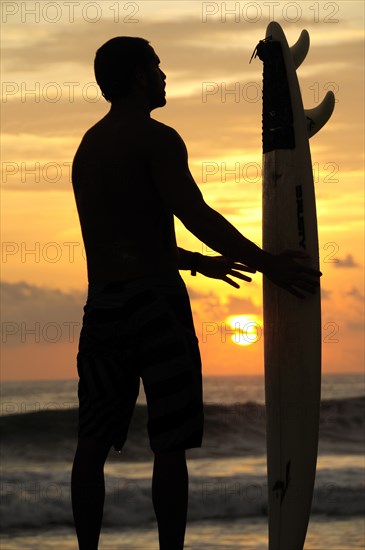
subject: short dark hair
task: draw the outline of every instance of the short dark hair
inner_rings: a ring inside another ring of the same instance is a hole
[[[103,97],[109,102],[111,102],[118,98],[127,96],[133,82],[133,74],[136,68],[146,69],[150,66],[154,59],[154,51],[147,39],[137,37],[119,36],[109,40],[97,50],[94,62],[94,71],[96,80],[102,92]]]

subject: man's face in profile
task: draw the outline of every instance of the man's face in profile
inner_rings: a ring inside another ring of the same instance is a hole
[[[150,110],[160,107],[164,106],[166,103],[165,90],[166,82],[165,84],[166,77],[165,73],[161,70],[159,66],[160,62],[159,58],[153,50],[154,58],[146,74],[147,80],[147,89],[149,98]]]

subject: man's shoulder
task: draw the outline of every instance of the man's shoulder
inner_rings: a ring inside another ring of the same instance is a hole
[[[167,135],[165,136],[177,134],[178,136],[178,132],[172,127],[166,124],[156,120],[157,119],[150,118],[148,122],[149,122],[149,126],[151,130],[151,132],[153,132],[157,135]]]
[[[149,122],[149,136],[153,144],[158,146],[161,145],[168,146],[175,148],[179,148],[183,147],[185,150],[185,144],[182,138],[175,128],[156,120],[151,118]]]

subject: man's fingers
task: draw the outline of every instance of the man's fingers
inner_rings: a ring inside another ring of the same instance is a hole
[[[318,290],[311,286],[304,283],[304,285],[303,286],[303,281],[297,281],[299,282],[295,282],[290,285],[280,285],[281,287],[290,293],[298,298],[303,299],[304,299],[308,296],[299,290],[300,288],[308,293],[313,294]]]
[[[247,271],[250,273],[256,273],[256,269],[240,262],[236,262],[227,256],[218,256],[219,260],[221,261],[228,262],[228,269],[238,269],[241,271]]]
[[[284,254],[292,258],[292,259],[296,258],[309,259],[310,255],[307,253],[300,251],[289,250],[284,252]],[[304,272],[317,276],[322,276],[322,272],[314,268],[304,267],[304,266],[300,269]]]
[[[236,266],[235,264],[235,269],[241,269],[239,270],[244,271],[252,273],[256,273],[257,271],[257,270],[248,266],[244,265],[240,265]]]
[[[239,288],[241,287],[234,281],[225,276],[226,277],[222,277],[222,280],[226,282],[232,286],[238,289]]]
[[[317,292],[318,286],[319,285],[315,285],[306,282],[302,280],[295,283],[292,283],[298,288],[300,288],[313,294]]]
[[[306,296],[302,293],[296,290],[291,287],[286,287],[286,291],[287,290],[292,294],[297,297],[301,299],[305,299]]]
[[[305,299],[306,297],[305,295],[296,291],[292,290],[289,292],[295,296],[301,299]]]
[[[302,271],[309,274],[319,277],[322,276],[322,272],[316,269],[312,268],[303,268]]]
[[[237,269],[241,271],[244,271],[252,273],[256,273],[257,270],[249,266],[235,262],[230,266],[232,270],[233,269]]]
[[[242,280],[244,280],[248,282],[251,282],[252,280],[251,278],[244,275],[232,269],[229,273],[232,276],[234,276]]]
[[[299,280],[310,285],[317,287],[320,285],[320,282],[316,276],[316,279],[313,279],[313,276],[310,276],[305,273],[302,273]]]

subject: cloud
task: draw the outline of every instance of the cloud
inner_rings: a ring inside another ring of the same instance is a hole
[[[342,293],[342,303],[346,303],[346,310],[347,316],[346,327],[351,331],[355,331],[364,330],[364,300],[365,296],[359,289],[354,286],[351,288],[352,289]]]
[[[261,314],[262,308],[257,306],[253,303],[251,299],[247,298],[240,298],[229,296],[229,300],[227,306],[227,311],[230,315],[251,314]]]
[[[219,295],[215,292],[203,293],[190,288],[187,285],[189,296],[191,301],[193,313],[195,318],[200,321],[221,322],[225,320],[227,316],[231,315],[250,314],[261,314],[261,308],[255,305],[250,298],[241,298],[230,295],[228,295],[228,301],[223,301]]]
[[[242,21],[238,24],[230,17],[223,25],[218,16],[204,24],[201,20],[201,10],[191,14],[173,15],[171,20],[155,21],[141,15],[138,25],[123,26],[123,33],[148,37],[158,53],[167,76],[167,106],[153,112],[153,117],[176,128],[186,141],[196,177],[200,179],[202,162],[225,162],[228,153],[232,158],[228,167],[237,159],[243,169],[245,163],[261,155],[261,109],[262,63],[258,60],[248,65],[249,57],[258,40],[264,36],[267,21],[264,17],[255,25]],[[70,163],[84,132],[108,111],[109,105],[101,98],[96,102],[84,91],[84,86],[94,82],[93,61],[96,49],[109,38],[121,32],[112,20],[104,18],[100,23],[91,25],[76,19],[72,25],[52,24],[52,33],[21,24],[12,26],[19,40],[5,41],[6,55],[3,84],[31,90],[39,84],[38,102],[32,95],[8,95],[2,105],[2,130],[9,144],[3,154],[3,161],[15,163],[40,161],[42,169],[49,163]],[[312,107],[319,103],[328,88],[335,88],[338,101],[332,119],[323,131],[325,139],[314,137],[311,143],[314,152],[313,159],[324,172],[323,178],[337,177],[343,185],[345,171],[362,169],[361,143],[363,112],[361,91],[363,87],[361,71],[356,70],[362,63],[362,42],[356,34],[350,39],[348,22],[344,21],[334,27],[319,21],[314,25],[308,10],[298,23],[286,25],[289,43],[305,24],[313,35],[312,45],[307,59],[298,72],[305,107]],[[26,186],[20,179],[20,171],[1,183],[9,190],[70,190],[65,180],[33,182],[28,176]],[[58,102],[48,98],[47,84],[55,81],[62,94]],[[203,98],[203,86],[212,81],[215,87],[214,93]],[[225,92],[236,88],[239,97]],[[331,169],[336,162],[339,171],[333,175]],[[70,83],[77,81],[73,94]],[[322,180],[316,191],[323,189]]]
[[[190,287],[191,286],[187,284],[188,293],[191,300],[198,300],[205,299],[208,297],[212,296],[214,293],[212,292],[208,293],[204,293],[196,290]]]
[[[362,302],[364,301],[364,294],[363,294],[355,287],[354,286],[351,290],[345,293],[345,296],[349,296],[354,298],[359,301]]]
[[[48,344],[63,341],[75,341],[79,334],[81,328],[83,309],[86,299],[86,293],[79,291],[75,291],[70,294],[57,289],[36,286],[23,281],[12,283],[2,281],[1,286],[2,320],[2,344],[17,345],[37,342],[41,344]]]
[[[52,25],[52,32],[29,32],[29,26],[22,24],[11,24],[17,31],[19,39],[7,44],[7,58],[5,67],[14,71],[26,67],[30,70],[37,71],[45,67],[53,68],[58,64],[84,65],[92,60],[98,47],[110,38],[119,35],[140,36],[150,40],[162,60],[168,62],[177,57],[183,61],[189,61],[184,65],[192,71],[197,71],[197,61],[202,63],[203,70],[209,66],[214,52],[214,63],[222,64],[223,58],[226,62],[225,71],[232,75],[232,68],[242,65],[243,55],[248,62],[255,45],[264,37],[268,19],[264,18],[254,24],[241,19],[238,25],[233,17],[227,17],[223,24],[219,15],[203,23],[200,9],[188,13],[175,14],[170,20],[159,20],[143,17],[142,9],[138,24],[119,26],[110,18],[104,18],[93,24],[89,24],[77,16],[72,25],[58,24]],[[325,63],[329,61],[327,55],[330,48],[345,48],[355,40],[361,41],[359,34],[345,24],[331,28],[322,21],[317,21],[313,26],[313,18],[307,10],[308,17],[303,17],[295,24],[284,24],[289,43],[296,41],[302,28],[306,27],[313,31],[316,50],[323,50]],[[192,51],[199,52],[198,60],[190,56]],[[20,39],[22,34],[27,40],[27,47],[23,46],[24,42]],[[338,60],[336,55],[333,60]]]
[[[356,268],[361,266],[354,260],[354,259],[352,254],[347,254],[347,255],[344,259],[338,258],[337,262],[334,262],[334,266],[340,268]]]
[[[365,323],[362,321],[357,322],[355,321],[348,321],[346,325],[349,330],[360,331],[362,331],[363,332],[365,327]]]
[[[198,320],[204,321],[217,322],[222,320],[225,316],[225,309],[219,296],[219,295],[213,292],[206,293],[206,294],[188,289],[189,295],[191,301],[191,305],[194,316],[194,320],[197,322]]]
[[[326,290],[322,287],[321,288],[321,299],[324,300],[330,299],[333,292],[334,291],[330,291]]]
[[[1,284],[2,324],[2,343],[9,345],[18,345],[37,342],[41,344],[48,344],[63,341],[75,341],[78,337],[82,325],[83,307],[86,301],[87,292],[78,291],[64,292],[56,288],[41,287],[22,281],[12,283],[4,281]],[[228,296],[228,302],[223,302],[218,293],[212,292],[204,293],[189,288],[189,295],[194,313],[194,317],[200,321],[221,322],[229,315],[251,313],[259,313],[260,309],[248,298],[240,298]]]

